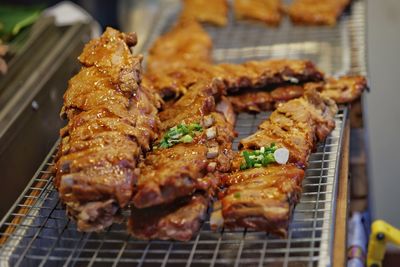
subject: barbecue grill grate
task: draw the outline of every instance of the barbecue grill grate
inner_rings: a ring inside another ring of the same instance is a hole
[[[311,156],[310,161],[303,184],[303,192],[300,203],[296,206],[287,239],[280,239],[264,233],[244,229],[233,231],[224,230],[216,233],[212,232],[207,218],[198,235],[189,242],[153,241],[149,242],[137,240],[127,235],[124,223],[114,224],[103,233],[81,233],[76,230],[76,225],[66,217],[65,210],[60,203],[52,182],[53,178],[49,170],[52,165],[56,149],[56,145],[15,204],[0,223],[0,259],[1,263],[19,266],[94,266],[265,266],[330,266],[334,230],[335,204],[341,142],[348,108],[342,107],[336,117],[336,128]],[[206,27],[214,42],[214,57],[216,62],[238,62],[255,59],[276,58],[307,58],[312,60],[326,72],[335,75],[351,72],[366,74],[364,39],[364,0],[353,1],[351,9],[343,16],[337,27],[294,27],[285,19],[281,27],[274,29],[247,22],[235,22],[231,17],[229,26],[225,28]],[[261,121],[268,117],[268,112],[256,115],[240,114],[237,119],[238,138],[234,141],[234,148],[240,139],[254,132]],[[178,9],[171,6],[160,13],[159,20],[144,48],[149,46],[160,33],[166,31],[174,21]]]

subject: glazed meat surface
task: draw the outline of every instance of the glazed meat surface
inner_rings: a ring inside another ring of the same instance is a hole
[[[164,130],[168,129],[183,122],[188,123],[195,122],[199,122],[203,116],[205,116],[216,109],[215,99],[220,97],[226,89],[219,80],[214,80],[211,84],[203,83],[197,83],[190,88],[192,89],[171,106],[160,112],[159,117],[162,122],[161,128]]]
[[[213,24],[217,26],[224,26],[227,24],[228,6],[227,0],[214,0],[210,1],[206,0],[182,0],[183,5],[183,9],[181,15],[181,19],[186,20],[196,20],[200,22],[204,22]]]
[[[335,128],[334,116],[337,112],[337,105],[330,99],[321,97],[315,90],[311,90],[306,93],[304,97],[293,100],[281,105],[272,113],[270,117],[259,126],[259,130],[255,133],[245,138],[240,141],[240,148],[247,149],[258,149],[262,147],[269,147],[273,142],[279,146],[286,147],[290,152],[289,162],[294,163],[302,167],[307,166],[308,158],[315,145],[316,141],[322,141]]]
[[[211,63],[212,59],[211,55],[212,49],[212,42],[211,38],[198,22],[191,20],[181,20],[168,32],[158,38],[149,50],[146,64],[147,72],[153,73],[160,73],[173,67],[178,69],[183,67],[190,62],[202,62]]]
[[[71,79],[64,97],[64,105],[61,113],[69,119],[68,124],[60,132],[62,138],[56,163],[56,170],[55,185],[58,190],[61,201],[66,204],[68,213],[77,221],[78,229],[82,231],[100,231],[111,224],[113,216],[120,207],[124,207],[130,202],[134,183],[137,177],[137,165],[138,159],[144,152],[150,148],[150,142],[156,138],[159,122],[157,116],[157,109],[160,100],[150,91],[140,85],[140,67],[141,57],[136,57],[131,54],[129,47],[136,43],[136,35],[121,33],[108,27],[102,36],[89,42],[85,47],[79,58],[83,66],[79,73]]]
[[[207,158],[207,147],[200,144],[192,143],[190,144],[179,144],[167,149],[161,149],[153,152],[148,155],[142,164],[140,170],[140,177],[137,186],[137,192],[133,199],[133,204],[139,208],[144,208],[165,203],[169,203],[180,197],[190,195],[197,189],[206,189],[208,181],[203,180],[208,165]]]
[[[143,208],[170,202],[184,196],[190,195],[197,190],[204,190],[208,188],[208,182],[214,183],[203,179],[209,171],[226,171],[230,170],[231,144],[234,137],[233,125],[227,122],[224,115],[216,112],[215,98],[221,93],[219,86],[195,84],[195,88],[171,106],[160,113],[162,135],[170,129],[182,123],[186,124],[195,123],[203,125],[203,131],[193,138],[193,142],[185,144],[181,143],[168,148],[154,150],[147,155],[140,168],[140,175],[137,185],[137,192],[133,199],[134,205],[139,208]],[[215,155],[210,155],[210,150],[216,151]]]
[[[322,96],[332,99],[338,104],[345,104],[353,102],[361,96],[364,90],[368,89],[367,80],[362,76],[343,76],[336,79],[331,77],[322,82],[314,83],[313,82],[300,85],[287,85],[275,88],[271,92],[262,90],[246,92],[228,96],[236,112],[257,112],[274,110],[279,104],[302,96],[305,90],[314,89],[320,92]]]
[[[333,99],[336,103],[341,104],[350,103],[359,98],[364,90],[368,89],[367,81],[364,76],[344,76],[337,79],[333,78],[328,78],[321,88],[317,88],[323,96]]]
[[[267,167],[255,168],[233,173],[224,180],[228,187],[220,201],[220,205],[221,209],[212,214],[211,224],[223,218],[224,226],[228,228],[245,227],[261,231],[267,231],[282,236],[286,236],[288,226],[294,205],[299,201],[302,189],[301,184],[304,177],[304,171],[291,164],[286,165],[274,165]],[[217,227],[217,225],[212,225],[212,227]]]
[[[219,184],[219,173],[230,172],[232,159],[234,155],[232,151],[232,142],[235,135],[232,124],[226,119],[234,117],[233,110],[227,103],[221,104],[221,114],[217,111],[215,103],[220,96],[223,88],[218,81],[210,85],[198,84],[180,99],[160,113],[162,136],[172,128],[183,123],[187,125],[194,123],[201,125],[203,129],[188,143],[179,143],[170,147],[153,149],[140,164],[140,175],[137,182],[136,191],[131,203],[135,206],[129,226],[130,233],[138,238],[149,239],[162,239],[189,240],[197,231],[207,209],[210,196]],[[151,214],[149,221],[144,224],[135,220],[136,214]],[[188,199],[192,199],[183,205],[176,205],[180,199]],[[160,139],[155,142],[156,146],[161,143]]]
[[[335,25],[337,22],[338,17],[339,17],[350,2],[350,0],[294,0],[287,9],[287,12],[291,19],[293,23],[297,24],[312,25]]]
[[[211,216],[211,223],[213,228],[218,228],[224,226],[229,228],[246,227],[262,231],[267,231],[282,236],[286,236],[289,222],[293,207],[299,201],[301,190],[301,183],[304,177],[304,169],[307,165],[308,158],[317,142],[325,139],[335,126],[334,116],[337,111],[337,107],[333,100],[321,96],[316,90],[306,90],[303,97],[282,104],[259,126],[259,130],[252,135],[241,140],[239,148],[241,153],[236,154],[231,167],[232,173],[224,176],[221,182],[225,187],[219,194],[219,201],[214,206],[214,210]],[[262,164],[247,166],[246,154],[256,150],[260,153],[263,148],[275,147],[289,150],[288,162],[281,165],[276,163]]]
[[[199,81],[210,81],[216,78],[220,79],[225,83],[228,92],[235,92],[241,89],[250,88],[263,88],[268,86],[294,82],[296,83],[316,81],[322,81],[324,77],[323,73],[317,69],[315,65],[311,62],[306,60],[265,60],[261,61],[251,61],[240,64],[221,64],[217,65],[203,64],[198,64],[186,65],[185,68],[170,68],[164,72],[145,74],[146,84],[161,95],[162,97],[169,96],[178,96],[185,93],[189,87]]]
[[[281,23],[282,16],[281,12],[282,6],[281,0],[234,0],[233,5],[235,16],[238,19],[248,19],[263,22],[271,26],[277,26]]]
[[[228,96],[229,101],[231,101],[233,107],[235,112],[238,113],[243,112],[258,113],[262,111],[267,111],[273,109],[274,103],[272,96],[269,92],[260,91],[258,92],[249,92],[241,94],[236,95]]]
[[[209,197],[201,194],[195,194],[195,195],[178,200],[170,204],[157,206],[145,209],[132,208],[127,230],[134,236],[141,239],[154,239],[188,241],[197,233],[203,220],[205,219],[209,202]]]

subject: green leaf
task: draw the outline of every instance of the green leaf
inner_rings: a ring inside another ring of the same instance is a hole
[[[43,8],[42,6],[33,6],[29,7],[23,6],[12,6],[0,5],[0,23],[3,27],[0,27],[0,38],[5,40],[9,40],[15,36],[24,28],[34,23],[38,19]]]

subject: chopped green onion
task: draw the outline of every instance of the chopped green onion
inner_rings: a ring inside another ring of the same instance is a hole
[[[274,153],[277,149],[274,142],[268,147],[262,147],[258,150],[250,151],[244,151],[240,154],[244,157],[244,162],[241,164],[240,169],[243,170],[255,167],[257,168],[261,167],[266,166],[269,164],[276,162],[274,155]]]
[[[203,130],[202,126],[198,123],[192,123],[188,125],[184,124],[186,123],[182,123],[170,128],[164,135],[159,144],[156,144],[152,149],[167,148],[174,146],[175,144],[182,143],[191,143],[196,135],[203,131]]]
[[[193,141],[193,137],[187,134],[188,135],[183,136],[180,140],[181,141],[184,143],[189,143]]]
[[[203,130],[202,126],[198,123],[191,123],[190,125],[189,123],[188,129],[191,131],[198,131],[202,132]]]
[[[235,198],[239,199],[240,197],[240,193],[239,192],[235,192],[234,195]]]

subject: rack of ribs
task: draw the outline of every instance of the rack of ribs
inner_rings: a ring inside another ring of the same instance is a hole
[[[231,95],[227,97],[231,103],[236,113],[245,112],[257,113],[263,111],[268,111],[273,110],[282,103],[302,96],[305,90],[311,89],[313,88],[320,92],[322,96],[328,97],[334,100],[338,104],[347,104],[352,102],[359,98],[362,95],[363,91],[368,89],[366,78],[362,76],[344,76],[337,78],[328,78],[324,81],[316,83],[311,82],[303,84],[279,86],[279,87],[271,89],[266,88],[259,90],[255,90],[243,92],[239,92],[235,95]]]
[[[177,97],[182,94],[186,93],[189,87],[199,81],[210,81],[216,78],[222,79],[227,88],[228,94],[239,90],[251,88],[263,88],[269,86],[290,83],[318,82],[323,80],[324,76],[322,72],[311,62],[307,60],[292,60],[284,59],[282,60],[272,60],[250,61],[240,64],[219,64],[215,65],[199,62],[187,63],[184,68],[180,66],[176,68],[172,67],[167,70],[158,72],[147,72],[144,77],[144,83],[158,93],[163,97]]]
[[[271,26],[277,26],[280,24],[282,17],[282,5],[281,0],[233,0],[233,7],[236,19],[245,19],[258,21],[263,22]]]
[[[237,154],[232,163],[232,172],[221,180],[225,188],[219,195],[219,200],[214,206],[214,210],[211,216],[211,223],[213,228],[224,226],[228,228],[246,227],[262,231],[267,231],[282,236],[286,236],[289,222],[293,207],[299,201],[301,192],[301,183],[304,177],[304,169],[307,165],[308,157],[318,141],[323,141],[335,127],[334,116],[337,111],[337,106],[331,99],[323,97],[315,90],[307,90],[303,97],[284,103],[274,111],[270,117],[260,125],[258,132],[240,141],[240,148],[241,152]],[[272,146],[288,149],[289,153],[287,163],[273,163],[244,168],[242,164],[246,163],[245,152],[261,150]]]
[[[136,35],[122,33],[108,27],[100,38],[92,40],[87,44],[79,58],[83,68],[70,80],[64,96],[64,104],[60,116],[68,118],[68,124],[59,132],[62,138],[56,160],[56,173],[54,182],[62,202],[66,205],[68,214],[77,222],[77,226],[80,231],[99,231],[110,225],[119,208],[126,207],[131,199],[133,187],[138,174],[137,166],[139,157],[150,148],[151,141],[156,138],[159,124],[157,109],[160,105],[159,98],[149,90],[141,85],[141,56],[132,56],[130,47],[136,45]]]
[[[233,110],[225,107],[220,114],[217,103],[221,99],[221,95],[225,89],[220,81],[216,80],[210,84],[195,84],[191,90],[171,106],[160,113],[162,138],[156,141],[153,151],[149,152],[140,164],[140,174],[132,201],[133,206],[132,213],[128,227],[130,233],[136,237],[144,239],[164,239],[189,240],[199,229],[201,220],[205,215],[210,199],[219,183],[219,174],[229,171],[233,154],[231,146],[234,137],[233,124],[226,119],[234,115],[228,113]],[[172,143],[167,147],[162,147],[162,140],[171,135],[172,130],[177,130],[179,126],[185,125],[188,129],[192,123],[201,126],[201,130],[187,142]],[[149,221],[142,223],[143,218],[137,214],[149,214]]]

